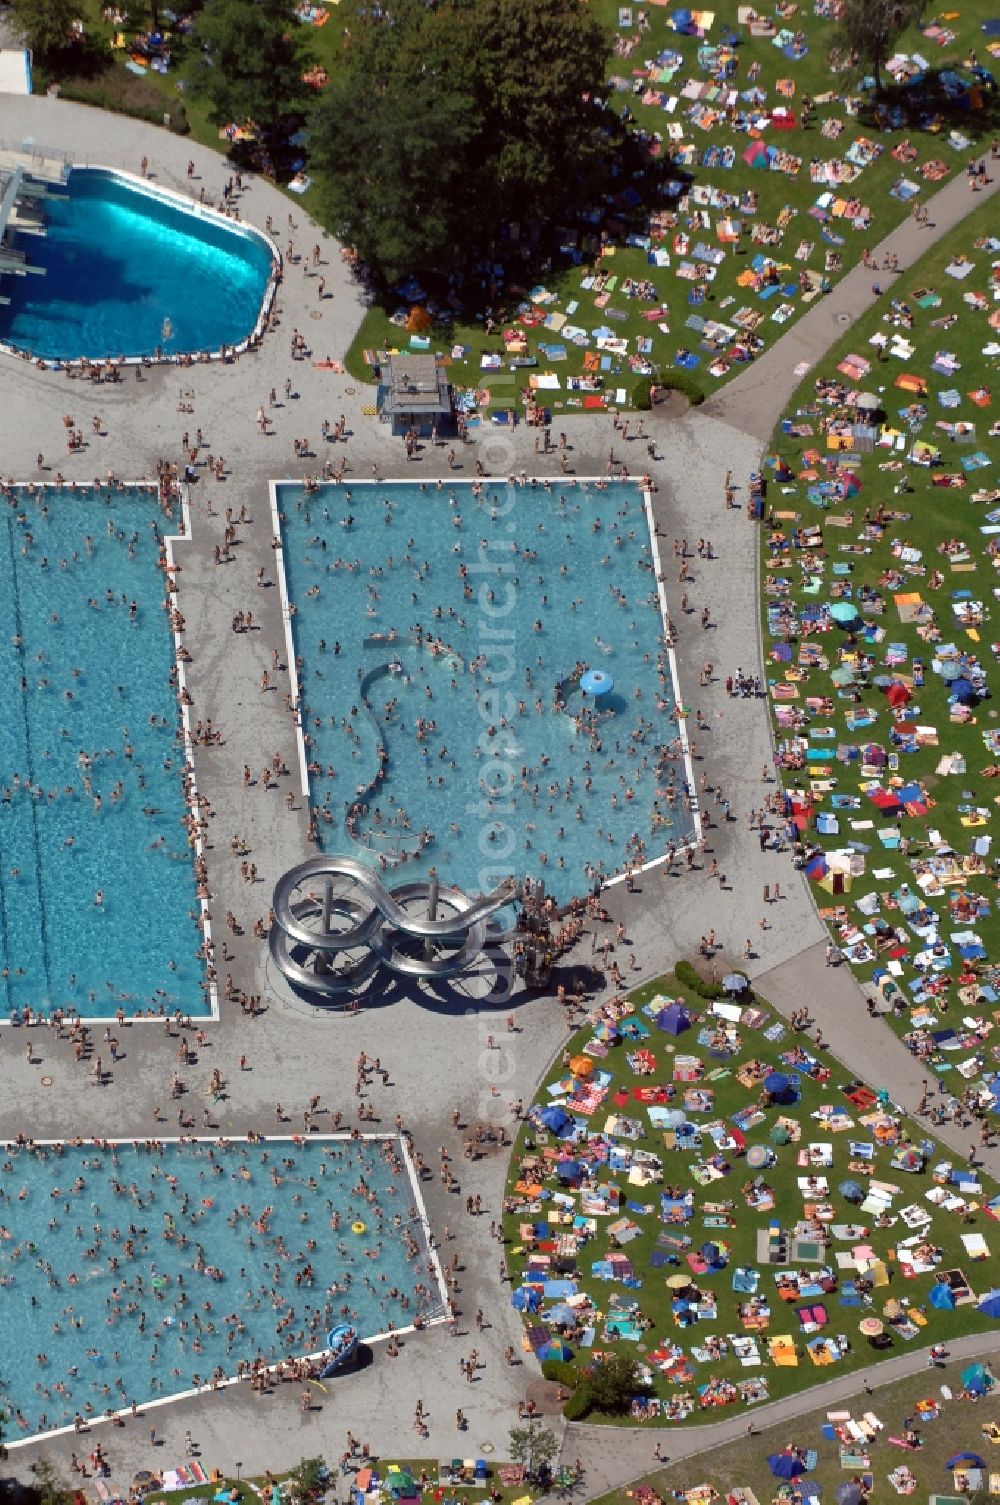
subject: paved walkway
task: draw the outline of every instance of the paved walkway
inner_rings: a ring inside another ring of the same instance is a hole
[[[180,548],[180,608],[186,616],[194,713],[224,729],[225,746],[197,752],[198,782],[215,810],[208,861],[216,916],[231,908],[246,929],[264,911],[277,874],[303,855],[303,818],[295,776],[293,729],[279,695],[261,696],[258,675],[283,643],[276,591],[255,588],[256,569],[272,569],[266,483],[274,476],[303,476],[316,466],[294,458],[293,438],[319,440],[320,420],[345,413],[350,433],[348,482],[372,472],[449,477],[443,452],[429,449],[408,469],[398,443],[362,412],[371,390],[288,357],[290,330],[306,332],[317,356],[343,356],[364,310],[333,241],[266,183],[250,180],[240,211],[262,225],[268,213],[304,248],[320,242],[329,297],[319,302],[312,279],[291,268],[280,292],[281,327],[257,354],[225,368],[159,369],[143,383],[96,389],[15,361],[0,361],[0,450],[5,474],[30,478],[39,448],[70,478],[153,474],[158,458],[180,459],[180,432],[202,426],[208,449],[228,457],[230,477],[193,487],[193,538]],[[704,864],[685,877],[651,873],[636,896],[610,889],[608,904],[626,920],[643,977],[664,969],[714,927],[724,950],[718,964],[733,960],[767,983],[780,1007],[809,1002],[847,1068],[869,1078],[910,1102],[912,1061],[881,1025],[876,1048],[860,1032],[868,1015],[852,977],[822,968],[822,930],[807,886],[778,854],[760,852],[747,817],[769,787],[771,738],[765,701],[728,701],[723,679],[737,668],[763,673],[757,613],[757,530],[722,503],[725,470],[743,484],[760,459],[760,435],[703,409],[677,422],[646,420],[659,443],[654,504],[671,612],[678,626],[681,684],[710,818]],[[312,1094],[353,1115],[353,1060],[362,1048],[386,1061],[396,1083],[373,1100],[383,1124],[401,1112],[430,1163],[439,1144],[461,1148],[449,1121],[453,1103],[471,1121],[507,1115],[509,1101],[530,1095],[566,1033],[560,1013],[547,998],[517,997],[517,1034],[505,1035],[502,1010],[485,1011],[460,991],[383,994],[359,1016],[320,1015],[270,988],[258,944],[234,938],[229,969],[238,985],[265,995],[266,1011],[253,1022],[227,1007],[188,1075],[189,1101],[199,1115],[215,1065],[234,1080],[215,1117],[220,1133],[274,1130],[276,1100],[298,1115]],[[506,1163],[499,1156],[462,1167],[462,1196],[451,1197],[434,1181],[426,1189],[430,1221],[440,1235],[450,1223],[462,1261],[460,1339],[440,1329],[413,1340],[397,1365],[381,1354],[319,1409],[299,1416],[294,1386],[263,1402],[240,1389],[155,1412],[163,1463],[179,1461],[188,1427],[205,1445],[206,1461],[233,1470],[288,1466],[304,1452],[339,1455],[347,1426],[387,1452],[406,1455],[416,1446],[408,1419],[418,1395],[433,1408],[430,1452],[454,1450],[454,1410],[461,1405],[470,1421],[465,1448],[488,1441],[502,1454],[516,1401],[537,1373],[532,1361],[510,1368],[501,1357],[520,1329],[496,1277],[500,1251],[487,1232],[500,1207]],[[27,1067],[21,1040],[5,1031],[0,1039],[7,1088],[0,1109],[0,1138],[27,1128],[43,1136],[74,1132],[144,1135],[152,1131],[175,1063],[176,1041],[138,1024],[123,1031],[124,1058],[104,1091],[85,1083],[67,1050],[36,1031],[38,1066]],[[145,154],[159,180],[183,189],[189,156],[213,197],[229,173],[222,157],[157,129],[60,101],[0,97],[0,146],[24,139],[134,171]],[[611,446],[639,473],[647,468],[644,441],[622,441],[608,419],[559,415],[577,474],[603,473]],[[460,450],[457,477],[471,477],[478,454],[493,475],[526,470],[559,478],[556,460],[533,454],[533,433],[521,427],[509,435],[482,430],[477,445]],[[149,1463],[148,1421],[101,1435],[111,1449],[115,1483]],[[62,413],[101,411],[108,432],[79,455],[64,452]],[[242,767],[278,752],[289,770],[272,796],[242,787]],[[231,565],[212,565],[227,505],[250,512]],[[257,406],[288,377],[295,395],[275,413],[275,436],[263,439],[253,422]],[[262,882],[244,885],[228,842],[237,833],[250,840]],[[475,1344],[485,1363],[474,1386],[459,1380],[457,1358]],[[262,631],[233,638],[231,614],[251,604]],[[687,537],[693,582],[678,583],[672,541]],[[482,1194],[485,1216],[467,1219],[460,1208],[467,1194]],[[787,897],[765,907],[760,894],[777,877]],[[481,1333],[466,1330],[478,1305],[494,1324]],[[709,535],[715,558],[697,559],[693,545]],[[178,411],[179,387],[193,392],[193,413]],[[44,1452],[65,1462],[70,1443],[54,1442]],[[705,871],[714,856],[727,880],[721,885]],[[730,801],[734,819],[724,820],[714,790]],[[232,1077],[244,1051],[253,1069]],[[163,1111],[156,1132],[173,1127]],[[713,625],[699,626],[704,604]],[[516,505],[538,505],[526,492]]]
[[[897,279],[891,272],[872,271],[858,265],[799,319],[766,353],[707,401],[704,410],[766,443],[803,376],[802,364],[811,369],[823,355],[876,300],[871,287],[877,282],[888,293]],[[985,189],[972,193],[962,172],[926,201],[931,224],[923,229],[910,216],[873,248],[873,256],[880,269],[886,254],[897,256],[900,275],[905,274],[914,262],[973,211],[992,198],[1000,188],[1000,172],[995,171]]]

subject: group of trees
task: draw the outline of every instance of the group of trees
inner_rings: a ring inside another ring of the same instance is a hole
[[[485,261],[504,259],[516,234],[518,246],[545,256],[554,230],[602,201],[612,183],[627,183],[626,137],[620,116],[608,106],[603,83],[610,39],[587,6],[573,0],[392,0],[351,13],[339,65],[318,100],[303,83],[309,32],[296,19],[293,0],[191,0],[195,28],[184,69],[189,93],[207,102],[213,123],[254,120],[270,163],[282,163],[289,137],[306,124],[310,169],[319,184],[323,217],[335,234],[356,248],[377,279],[388,284],[410,274],[445,279],[465,293]],[[882,68],[902,32],[920,16],[926,0],[846,0],[837,40],[859,69],[871,69],[880,85]],[[10,0],[16,24],[39,56],[52,60],[75,45],[71,28],[79,0]],[[159,0],[131,0],[130,10],[157,26]]]

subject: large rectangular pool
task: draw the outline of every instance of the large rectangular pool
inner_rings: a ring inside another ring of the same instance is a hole
[[[635,484],[563,481],[533,485],[366,483],[307,491],[290,483],[275,487],[296,654],[301,658],[302,721],[313,809],[322,846],[416,878],[434,866],[443,880],[473,892],[491,888],[507,873],[544,878],[550,891],[564,900],[690,840],[694,819],[686,794],[685,746],[677,721],[672,658],[664,643],[661,598],[644,494]]]
[[[175,689],[173,636],[164,605],[166,580],[159,566],[162,530],[155,489],[43,488],[0,494],[0,681],[5,686],[0,732],[0,999],[7,1013],[29,1007],[48,1014],[59,1007],[97,1018],[175,1010],[205,1015],[211,1009],[204,982],[193,857],[184,826],[184,747]]]

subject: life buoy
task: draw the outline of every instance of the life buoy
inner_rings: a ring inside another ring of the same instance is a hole
[[[365,1234],[366,1230],[366,1224],[360,1220],[356,1220],[352,1225],[352,1232],[357,1235]]]

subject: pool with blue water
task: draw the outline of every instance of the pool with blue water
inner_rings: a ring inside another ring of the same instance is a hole
[[[165,578],[159,564],[162,533],[177,526],[160,514],[155,489],[49,488],[6,492],[0,499],[0,680],[5,685],[4,714],[0,721],[0,1011],[69,1009],[94,1018],[176,1010],[205,1015],[210,1011],[194,918],[199,914],[193,856],[181,821],[186,812],[180,716],[171,677],[175,664],[173,636],[164,606]]]
[[[260,314],[273,266],[267,242],[253,230],[197,210],[151,186],[101,168],[73,168],[64,190],[55,190],[42,203],[47,232],[42,236],[13,231],[11,242],[44,275],[2,277],[2,291],[11,304],[0,309],[0,339],[47,360],[132,358],[218,350],[222,344],[236,345],[250,336]]]
[[[275,487],[296,654],[301,660],[300,686],[312,805],[322,846],[416,878],[431,867],[469,892],[491,888],[504,874],[532,874],[563,900],[691,838],[692,818],[644,497],[634,483],[561,483],[522,485],[377,483],[322,487],[313,493],[291,483]],[[585,695],[578,680],[584,667],[610,674],[614,689],[598,697]]]
[[[364,1339],[440,1316],[440,1289],[411,1180],[396,1138],[317,1137],[240,1143],[205,1139],[166,1143],[5,1147],[0,1182],[0,1343],[7,1359],[0,1370],[0,1402],[11,1410],[8,1437],[24,1436],[185,1391],[237,1373],[239,1366],[320,1352],[331,1326],[350,1321]]]

